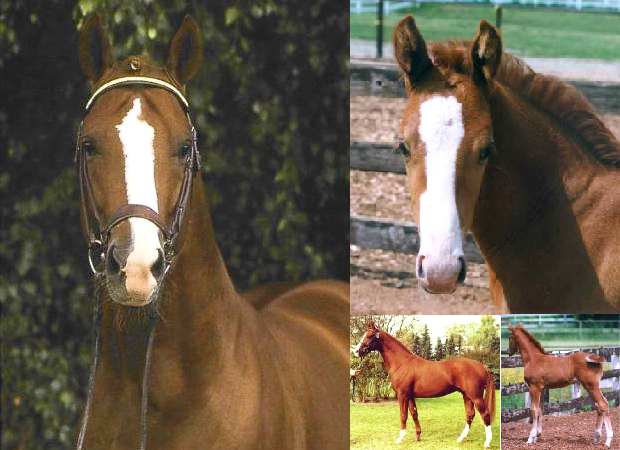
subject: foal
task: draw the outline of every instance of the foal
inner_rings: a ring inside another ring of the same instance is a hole
[[[466,358],[457,358],[440,361],[430,361],[412,353],[403,344],[371,322],[354,352],[361,358],[372,351],[377,351],[381,354],[393,388],[396,392],[400,408],[401,430],[396,442],[400,444],[405,436],[408,410],[415,424],[417,441],[420,440],[421,431],[415,398],[432,398],[444,396],[456,391],[462,393],[466,415],[466,424],[457,442],[462,442],[468,434],[477,409],[485,425],[485,449],[490,446],[492,435],[491,425],[495,414],[495,383],[492,373],[480,362]]]
[[[613,312],[620,308],[620,251],[620,185],[620,143],[602,122],[586,99],[575,89],[551,77],[536,74],[519,59],[503,51],[499,31],[483,20],[473,41],[426,44],[412,17],[400,21],[394,32],[395,57],[403,73],[408,99],[401,123],[403,141],[399,147],[405,161],[413,214],[420,228],[420,248],[416,263],[417,278],[424,289],[434,293],[451,293],[466,275],[462,234],[472,231],[490,269],[491,293],[496,304],[516,312]]]
[[[524,379],[528,386],[531,399],[531,410],[530,421],[533,425],[528,440],[528,444],[535,443],[542,432],[543,399],[541,394],[544,388],[561,388],[579,381],[588,392],[596,406],[598,415],[594,437],[594,444],[600,443],[602,427],[605,423],[606,433],[605,445],[610,448],[613,435],[608,403],[601,391],[599,385],[603,372],[602,364],[606,360],[602,357],[591,353],[578,352],[565,356],[555,356],[547,354],[539,342],[521,325],[508,327],[512,334],[509,339],[508,353],[512,355],[519,351],[522,357],[524,370]]]

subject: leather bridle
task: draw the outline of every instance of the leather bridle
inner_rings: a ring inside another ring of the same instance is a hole
[[[75,161],[80,189],[82,214],[84,219],[84,226],[88,241],[88,258],[91,270],[96,275],[102,274],[105,269],[105,262],[110,234],[115,227],[129,218],[136,217],[146,219],[158,227],[164,237],[163,250],[164,267],[163,276],[167,274],[178,252],[177,243],[191,194],[194,175],[199,170],[201,163],[197,143],[196,130],[191,119],[188,102],[182,93],[170,83],[156,78],[137,76],[129,76],[115,79],[104,84],[93,93],[86,104],[85,111],[87,115],[92,105],[99,96],[113,88],[134,85],[160,88],[172,93],[180,102],[185,112],[191,131],[191,139],[190,150],[186,156],[184,175],[172,221],[169,226],[159,214],[147,205],[133,204],[125,204],[118,208],[106,222],[101,215],[96,204],[88,171],[87,156],[82,141],[83,119],[79,127],[75,152]]]
[[[146,205],[126,204],[118,208],[105,223],[96,205],[91,182],[88,172],[87,157],[82,141],[83,119],[79,127],[75,152],[75,160],[80,188],[82,214],[88,241],[88,257],[91,270],[96,277],[102,276],[104,272],[109,239],[112,229],[129,218],[136,217],[146,219],[158,227],[164,238],[164,273],[158,281],[160,286],[173,264],[179,251],[178,239],[189,204],[195,174],[201,167],[200,155],[197,146],[196,130],[191,119],[188,102],[185,97],[173,84],[156,78],[137,76],[129,76],[115,79],[104,84],[93,93],[86,104],[85,111],[87,115],[95,100],[104,92],[117,87],[135,85],[160,88],[171,92],[183,106],[191,131],[191,139],[190,150],[186,156],[184,175],[173,218],[169,226],[156,211]],[[88,386],[87,398],[77,443],[77,450],[82,450],[94,395],[95,376],[97,371],[100,349],[100,330],[103,308],[98,294],[94,310],[95,345]],[[146,450],[147,437],[148,385],[155,326],[157,322],[157,316],[149,318],[148,322],[145,361],[141,389],[139,450]],[[155,296],[160,291],[158,286]]]

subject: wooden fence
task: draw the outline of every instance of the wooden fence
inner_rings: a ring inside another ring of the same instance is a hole
[[[603,372],[601,384],[601,389],[611,389],[603,394],[611,404],[620,405],[620,356],[620,347],[607,347],[609,348],[579,349],[581,351],[603,355],[611,362],[612,369]],[[563,402],[549,402],[549,390],[545,389],[543,405],[544,414],[549,414],[594,409],[594,404],[589,395],[581,395],[580,383],[571,384],[571,399]],[[524,382],[502,386],[501,391],[502,399],[507,396],[525,393],[525,408],[503,409],[501,413],[501,421],[505,423],[524,419],[530,416],[530,402],[529,389]],[[502,357],[502,369],[521,367],[522,363],[520,355],[511,357]]]

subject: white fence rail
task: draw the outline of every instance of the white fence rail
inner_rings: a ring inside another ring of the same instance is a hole
[[[607,11],[616,11],[620,12],[620,0],[427,0],[405,1],[396,1],[384,0],[384,14],[387,15],[393,12],[416,8],[423,3],[487,3],[495,5],[514,5],[538,7],[555,7],[580,10]],[[356,14],[377,11],[377,4],[379,0],[350,0],[350,14]]]

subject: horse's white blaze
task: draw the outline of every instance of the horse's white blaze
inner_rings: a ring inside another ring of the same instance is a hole
[[[419,113],[420,121],[418,131],[420,137],[425,146],[426,178],[426,191],[420,195],[420,225],[421,243],[420,254],[439,262],[450,256],[463,256],[462,236],[456,204],[456,175],[457,153],[464,134],[464,128],[462,118],[462,106],[455,97],[435,96],[421,103]]]
[[[401,429],[398,438],[396,439],[396,443],[399,444],[403,441],[406,434],[406,429]]]
[[[492,437],[492,430],[491,425],[485,425],[485,439],[484,448],[489,448],[491,443]]]
[[[470,430],[470,426],[469,424],[465,424],[465,426],[462,432],[458,438],[457,437],[457,442],[459,443],[463,441],[467,436]]]
[[[356,347],[355,347],[353,351],[356,356],[359,356],[359,352],[360,350],[366,335],[367,334],[364,334]]]
[[[154,128],[141,118],[142,111],[140,98],[135,98],[132,107],[117,127],[123,150],[125,166],[125,179],[128,203],[146,205],[158,213],[158,202],[155,181],[155,171]],[[161,247],[158,234],[158,228],[148,220],[140,218],[129,218],[132,237],[132,250],[128,257],[124,270],[126,274],[126,286],[128,291],[137,291],[148,295],[155,286],[156,281],[152,274],[150,269],[158,257],[158,251]]]

